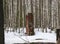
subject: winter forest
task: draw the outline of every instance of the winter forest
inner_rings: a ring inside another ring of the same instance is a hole
[[[44,32],[48,32],[49,33],[55,34],[56,31],[56,29],[60,27],[60,0],[3,0],[3,12],[4,12],[4,31],[6,31],[9,32],[10,31],[10,32],[14,32],[16,34],[16,33],[19,33],[17,35],[19,34],[25,35],[25,34],[22,34],[26,32],[26,15],[28,15],[28,13],[32,13],[33,16],[33,24],[32,27],[34,27],[34,29],[33,30],[36,30],[34,32],[37,31],[37,33],[43,32],[44,33]],[[10,35],[10,36],[12,36]],[[11,33],[10,34],[11,34]],[[55,36],[55,35],[54,35]],[[54,37],[53,37],[54,38]],[[55,40],[55,39],[54,39]]]

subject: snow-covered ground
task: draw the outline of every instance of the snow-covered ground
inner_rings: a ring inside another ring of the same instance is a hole
[[[31,42],[29,43],[36,42],[34,43],[38,42],[42,42],[46,43],[44,42],[56,43],[56,33],[54,33],[54,31],[51,33],[49,33],[50,29],[49,31],[48,29],[48,33],[44,32],[45,33],[41,32],[41,28],[38,32],[38,29],[36,27],[35,29],[34,32],[35,30],[35,35],[31,36],[21,36],[21,34],[24,35],[24,33],[22,31],[21,33],[15,32],[8,32],[8,34],[5,30],[4,32],[5,38],[5,44],[9,44],[18,43],[27,43]],[[42,39],[40,40],[35,40],[37,39]],[[24,32],[26,32],[25,29]],[[18,31],[18,30],[17,29],[17,31]]]

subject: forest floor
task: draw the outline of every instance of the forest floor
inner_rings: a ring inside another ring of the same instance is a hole
[[[5,44],[9,44],[18,43],[30,43],[35,42],[33,43],[41,42],[45,42],[46,43],[47,42],[56,43],[56,33],[52,32],[53,33],[46,32],[48,33],[44,32],[41,32],[41,30],[38,31],[37,29],[33,30],[35,31],[35,35],[31,36],[25,36],[25,35],[22,31],[21,33],[15,32],[10,32],[9,30],[8,34],[5,30],[4,33],[5,37],[4,35],[5,40]],[[18,30],[17,29],[17,31],[18,31]]]

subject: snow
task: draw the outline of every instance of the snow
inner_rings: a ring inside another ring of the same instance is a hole
[[[42,42],[46,43],[44,42],[56,43],[56,33],[52,32],[54,33],[51,33],[47,32],[49,33],[43,32],[45,33],[41,32],[41,30],[40,28],[38,32],[37,28],[35,28],[34,32],[35,30],[35,35],[31,36],[26,36],[23,34],[26,32],[26,30],[24,30],[25,32],[23,33],[12,32],[8,32],[8,34],[6,31],[4,32],[5,36],[5,44],[9,44],[18,43],[26,43],[31,42],[29,43],[36,42]],[[35,40],[37,39],[43,39],[41,40]],[[20,36],[23,35],[24,35],[24,36]]]

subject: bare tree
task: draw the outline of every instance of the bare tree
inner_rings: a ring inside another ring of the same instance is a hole
[[[59,21],[60,17],[60,0],[58,0],[58,21],[59,25],[58,29],[60,26],[60,19]]]
[[[41,14],[42,16],[41,12],[41,9],[42,5],[41,7],[42,2],[41,1],[43,0],[39,0],[39,15],[40,23],[39,21],[40,25],[41,28]]]
[[[34,26],[38,27],[37,24],[37,0],[35,0],[35,19],[36,17],[35,21],[36,25]]]

